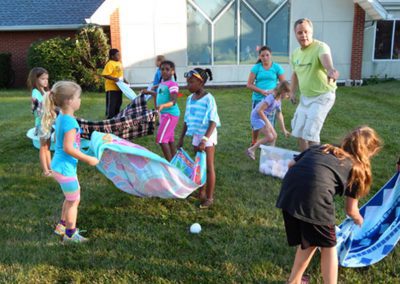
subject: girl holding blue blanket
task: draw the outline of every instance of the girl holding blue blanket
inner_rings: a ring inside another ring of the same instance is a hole
[[[290,85],[287,81],[283,81],[273,90],[272,94],[268,95],[260,102],[256,106],[251,113],[251,123],[253,131],[261,132],[265,137],[255,142],[254,145],[247,149],[247,154],[251,159],[255,160],[255,152],[261,144],[269,143],[274,146],[278,135],[275,130],[273,125],[267,117],[272,113],[276,113],[282,131],[287,138],[290,134],[290,132],[286,130],[283,116],[281,108],[281,100],[284,98],[289,98],[290,89]]]
[[[201,202],[200,207],[205,209],[209,207],[213,204],[216,179],[214,166],[215,146],[217,143],[217,129],[220,125],[220,121],[217,110],[217,106],[214,97],[203,88],[208,79],[212,80],[212,73],[210,69],[196,68],[184,74],[187,79],[188,89],[192,94],[187,99],[182,133],[178,144],[178,148],[182,147],[185,135],[192,136],[192,143],[195,152],[202,151],[206,151],[207,161],[207,178],[206,189],[200,188],[200,198]]]
[[[324,283],[337,283],[338,261],[336,247],[334,195],[345,195],[345,206],[347,215],[352,218],[355,224],[361,226],[364,218],[359,214],[358,199],[368,194],[372,180],[370,158],[378,152],[381,147],[381,142],[375,131],[371,128],[364,126],[359,127],[348,133],[339,146],[327,144],[313,146],[296,157],[284,178],[276,206],[282,210],[288,244],[297,247],[296,255],[288,283],[299,283],[318,246],[321,252],[321,270]]]
[[[64,242],[72,242],[79,243],[88,240],[79,234],[79,230],[76,227],[78,208],[80,201],[80,187],[77,175],[77,166],[78,160],[83,161],[90,165],[95,166],[99,162],[97,158],[86,155],[80,151],[80,128],[74,116],[74,112],[80,108],[81,100],[81,87],[76,83],[69,81],[58,81],[52,88],[49,95],[45,99],[49,100],[50,110],[54,110],[58,106],[61,111],[56,120],[56,138],[55,153],[51,162],[52,176],[60,185],[65,197],[62,209],[61,218],[60,222],[58,223],[54,232],[58,235],[62,236]],[[43,118],[44,122],[51,120],[56,115],[46,112]]]

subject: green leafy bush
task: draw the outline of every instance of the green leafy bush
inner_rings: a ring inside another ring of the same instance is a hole
[[[48,40],[41,40],[33,43],[28,52],[28,66],[31,68],[39,66],[45,68],[49,73],[50,82],[52,85],[55,81],[62,80],[75,80],[74,74],[75,70],[74,66],[77,62],[77,58],[75,50],[75,43],[69,38],[56,37]]]
[[[9,53],[0,53],[0,88],[4,88],[8,87],[13,84],[14,77],[14,73],[11,67],[11,54]]]
[[[59,80],[74,80],[86,90],[97,91],[103,90],[104,82],[103,78],[99,75],[101,70],[99,69],[104,67],[107,61],[109,48],[108,38],[101,27],[94,25],[87,25],[78,31],[74,39],[68,38],[61,38],[59,37],[43,41],[39,41],[32,44],[28,52],[28,66],[31,68],[38,66],[42,67],[48,70],[51,84]]]
[[[76,52],[78,59],[76,66],[76,75],[77,81],[84,89],[91,90],[100,90],[103,88],[104,82],[103,78],[99,74],[99,69],[104,67],[108,59],[108,53],[109,49],[108,38],[100,26],[89,24],[78,31],[76,35],[75,46],[76,44]]]

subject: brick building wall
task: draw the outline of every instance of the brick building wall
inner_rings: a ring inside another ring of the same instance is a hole
[[[364,32],[365,16],[365,12],[358,4],[354,4],[354,11],[353,30],[352,41],[351,62],[350,79],[355,80],[360,80],[362,76],[362,64],[363,50]]]
[[[115,48],[119,50],[120,52],[120,58],[122,58],[121,42],[120,27],[120,22],[119,9],[117,9],[111,14],[110,19],[110,34],[111,44],[111,48]]]
[[[27,55],[30,44],[40,39],[48,39],[53,38],[58,36],[65,37],[73,37],[77,31],[15,31],[5,32],[1,31],[0,34],[0,52],[6,52],[12,54],[11,59],[12,63],[12,67],[15,73],[15,82],[13,87],[22,87],[26,86],[26,79],[29,72],[27,64]]]

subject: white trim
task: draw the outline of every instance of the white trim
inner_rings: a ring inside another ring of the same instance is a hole
[[[394,43],[395,29],[396,25],[396,21],[394,19],[393,23],[392,32],[391,45],[391,49],[390,56],[393,61],[393,50],[395,42]]]
[[[276,15],[288,1],[289,0],[284,0],[286,1],[282,2],[282,4],[277,8],[266,18],[264,22],[265,24],[270,21],[272,17]]]
[[[192,0],[188,0],[189,4],[191,4],[196,10],[200,12],[207,21],[212,24],[212,20],[208,17],[209,16],[205,14],[199,6],[195,4]]]
[[[171,118],[168,118],[168,121],[167,121],[163,130],[160,136],[158,143],[161,144],[169,125],[171,121]],[[161,118],[161,113],[160,116]],[[161,125],[161,122],[160,123]]]
[[[213,23],[216,23],[222,16],[222,15],[226,13],[226,12],[232,5],[235,1],[236,0],[233,0],[229,3],[218,13],[213,21]]]
[[[236,65],[239,65],[240,63],[240,45],[241,25],[241,15],[240,11],[241,1],[238,1],[238,4],[236,8],[237,24],[237,36],[236,40],[237,48],[236,47],[237,52],[236,61]]]
[[[367,15],[368,15],[375,20],[384,20],[391,19],[392,15],[388,13],[386,9],[376,0],[353,0],[353,2],[359,4],[365,11]]]
[[[252,8],[254,7],[250,7],[252,6],[245,1],[247,0],[242,0],[240,1],[246,4],[246,5],[249,9],[250,10],[254,13],[256,17],[258,17],[261,22],[264,23],[264,20],[260,14],[259,16],[259,13]]]

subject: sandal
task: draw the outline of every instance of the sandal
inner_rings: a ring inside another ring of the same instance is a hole
[[[252,159],[252,160],[256,160],[255,153],[249,149],[247,149],[246,153],[248,157]]]
[[[42,176],[47,177],[51,177],[52,175],[52,171],[50,170],[51,171],[44,172],[43,171]]]
[[[202,209],[208,209],[212,204],[213,206],[213,199],[206,199],[205,201],[200,204],[199,208]]]

